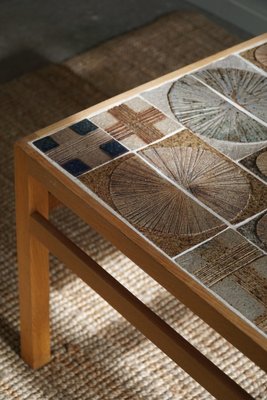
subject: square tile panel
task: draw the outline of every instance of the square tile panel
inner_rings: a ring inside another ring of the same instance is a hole
[[[257,66],[267,72],[267,43],[265,43],[241,53],[242,58],[243,57]]]
[[[35,141],[33,143],[37,148],[46,154],[49,158],[57,163],[68,172],[74,176],[78,176],[85,172],[129,151],[122,145],[91,122],[90,120],[85,119],[65,129],[55,133],[53,135],[42,138]]]
[[[267,146],[260,150],[255,153],[251,154],[245,158],[241,160],[240,159],[240,163],[262,179],[267,182]]]
[[[267,256],[238,233],[229,229],[189,252],[176,258],[177,264],[186,270],[242,314],[264,332],[267,333]]]
[[[267,186],[242,169],[236,164],[210,146],[196,136],[188,130],[184,130],[159,142],[149,146],[138,153],[157,168],[170,179],[185,189],[192,195],[229,222],[233,224],[240,222],[267,208]]]
[[[238,231],[248,239],[262,249],[267,253],[267,211],[262,214],[249,221],[249,222],[243,225],[238,228]],[[266,270],[267,268],[267,263],[266,265]]]
[[[217,218],[172,184],[163,178],[136,155],[126,155],[80,177],[80,181],[94,192],[132,225],[169,255],[173,256],[215,234],[225,228],[224,224]]]
[[[176,122],[169,118],[160,111],[139,97],[136,97],[124,103],[114,107],[105,112],[99,114],[91,118],[92,121],[130,149],[136,149],[161,138],[180,129],[180,125]]]
[[[231,56],[209,65],[193,74],[196,77],[214,89],[219,93],[225,96],[263,121],[267,122],[267,76],[263,75],[257,70],[237,56]]]
[[[233,159],[240,159],[253,152],[267,145],[267,127],[231,104],[192,76],[184,76],[176,81],[169,83],[150,91],[144,92],[142,95],[172,118],[176,118],[181,124],[190,129],[208,143]]]

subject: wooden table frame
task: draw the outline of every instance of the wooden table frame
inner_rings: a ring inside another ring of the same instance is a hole
[[[28,141],[63,128],[102,108],[127,98],[161,83],[189,72],[236,51],[240,51],[259,42],[267,39],[265,34],[212,56],[108,100],[63,120],[17,142],[15,146],[17,243],[18,253],[21,332],[21,356],[33,368],[38,368],[50,361],[49,296],[49,272],[48,251],[54,254],[132,324],[213,395],[218,399],[252,399],[249,395],[217,367],[161,319],[58,230],[49,220],[49,212],[57,203],[62,203],[108,240],[166,289],[264,370],[267,371],[267,340],[251,325],[232,311],[221,301],[192,278],[159,250],[128,225],[118,218],[93,197],[70,179],[29,145]]]

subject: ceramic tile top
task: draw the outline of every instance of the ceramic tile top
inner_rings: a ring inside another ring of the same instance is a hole
[[[247,168],[262,179],[267,182],[267,147],[264,147],[264,148],[255,153],[251,154],[245,158],[241,160],[240,159],[240,164],[244,165]]]
[[[148,147],[140,151],[140,155],[157,168],[170,179],[187,190],[192,195],[229,222],[235,224],[242,221],[267,208],[267,186],[263,183],[256,179],[213,148],[187,130],[185,130]]]
[[[225,227],[221,221],[175,186],[163,178],[138,157],[134,155],[126,155],[91,172],[82,175],[79,179],[124,218],[169,255],[173,256],[213,235]]]
[[[33,142],[34,145],[51,159],[57,163],[68,172],[74,176],[78,176],[85,172],[127,152],[127,149],[121,144],[107,134],[90,121],[85,119],[75,124],[50,136],[39,139]]]
[[[32,141],[31,146],[81,188],[92,195],[116,217],[138,232],[141,238],[162,251],[195,279],[199,281],[241,315],[264,333],[267,329],[266,291],[267,286],[267,102],[266,42],[238,54],[233,54],[186,75],[178,76],[176,80],[166,81],[156,87],[105,108],[62,130]]]
[[[267,43],[261,45],[248,50],[240,54],[243,57],[257,66],[267,72]]]
[[[267,117],[266,113],[267,105],[267,77],[256,71],[251,70],[250,66],[245,64],[238,57],[235,62],[232,55],[229,62],[227,62],[227,58],[221,62],[219,61],[196,72],[193,75],[214,89],[219,93],[223,95],[264,121],[267,122]]]
[[[264,332],[267,333],[267,256],[259,249],[247,241],[239,233],[229,229],[191,251],[175,259],[177,263],[213,291]]]
[[[97,125],[113,136],[117,140],[126,146],[131,149],[136,149],[161,138],[180,129],[180,125],[169,118],[156,108],[140,98],[136,97],[122,104],[116,106],[92,118],[92,121]]]

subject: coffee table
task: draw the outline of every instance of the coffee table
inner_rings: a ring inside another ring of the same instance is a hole
[[[267,313],[266,309],[267,283],[267,35],[265,34],[155,80],[67,118],[15,143],[16,182],[16,206],[22,357],[32,368],[39,368],[50,360],[49,308],[49,276],[48,251],[54,254],[157,346],[218,399],[251,399],[246,392],[88,256],[49,221],[49,210],[63,203],[141,268],[260,367],[267,371]]]

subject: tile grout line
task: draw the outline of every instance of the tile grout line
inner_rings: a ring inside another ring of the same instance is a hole
[[[263,210],[255,214],[236,224],[233,224],[218,214],[214,211],[208,206],[204,203],[203,203],[188,191],[184,187],[167,176],[159,169],[153,164],[147,160],[141,155],[139,155],[139,150],[137,151],[138,150],[132,152],[136,154],[139,158],[140,158],[149,166],[162,177],[182,191],[192,199],[216,217],[220,219],[223,222],[230,228],[234,229],[239,227],[243,225],[256,217],[265,211],[266,210]]]
[[[241,237],[255,247],[265,255],[267,255],[267,253],[264,249],[260,248],[257,244],[253,242],[245,236],[239,231],[238,230],[239,227],[249,222],[253,219],[256,218],[262,214],[266,213],[267,209],[265,209],[259,213],[235,226],[228,226],[223,230],[219,232],[205,240],[187,249],[173,257],[172,258],[176,263],[175,259],[178,258],[183,255],[189,253],[196,248],[197,248],[210,241],[214,238],[218,236],[229,229],[231,229],[241,236]]]
[[[214,150],[224,157],[230,162],[236,165],[236,167],[241,169],[245,171],[248,175],[252,175],[253,177],[261,182],[265,185],[267,185],[265,181],[260,177],[256,175],[253,171],[251,171],[244,166],[241,162],[241,161],[250,156],[261,150],[263,150],[266,146],[267,148],[267,141],[259,142],[259,146],[262,142],[262,146],[257,149],[251,150],[253,151],[242,158],[238,159],[234,159],[232,158],[228,155],[224,153],[219,149],[213,145],[209,142],[207,137],[196,132],[191,130],[191,129],[186,127],[184,128],[190,131],[190,132],[209,146]],[[253,142],[253,144],[257,143],[258,142]],[[224,141],[222,142],[226,143],[228,142]],[[236,142],[231,142],[234,143]]]
[[[244,171],[250,174],[256,179],[263,183],[266,187],[267,186],[267,182],[262,178],[254,173],[254,172],[249,170],[246,166],[239,162],[237,165],[241,167],[240,168],[244,169]],[[250,156],[254,154],[254,153],[251,154],[247,156]],[[258,151],[261,150],[260,148]],[[241,161],[244,159],[239,160]],[[257,152],[256,150],[255,154]],[[267,149],[266,150],[267,152]]]
[[[238,233],[240,235],[252,245],[262,252],[264,257],[266,254],[267,256],[267,252],[263,249],[260,247],[255,243],[245,236],[239,231],[236,229],[235,228],[236,233]],[[267,211],[265,210],[264,210],[263,213]]]
[[[176,263],[176,259],[180,258],[179,257],[191,252],[193,250],[197,248],[210,241],[214,238],[221,234],[229,229],[231,229],[231,227],[227,226],[223,230],[208,238],[199,243],[198,243],[187,249],[186,249],[183,251],[172,257],[172,258]]]
[[[222,98],[233,106],[237,109],[256,121],[262,125],[266,127],[267,127],[267,123],[248,111],[244,108],[227,97],[223,94],[219,92],[215,89],[213,88],[201,79],[193,74],[189,74],[186,76],[190,76],[192,77],[197,81],[201,83],[201,84],[205,86],[220,97]],[[267,79],[264,75],[263,77],[266,79]]]

